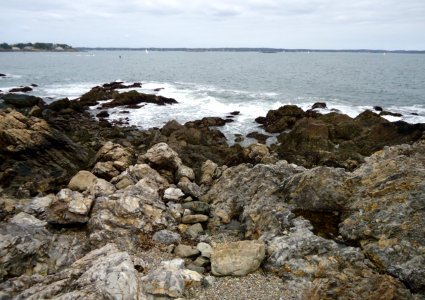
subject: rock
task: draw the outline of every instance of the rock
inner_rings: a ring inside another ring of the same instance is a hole
[[[203,274],[205,272],[205,268],[201,266],[199,266],[193,263],[190,263],[187,267],[188,270],[194,271],[200,274]]]
[[[103,146],[97,153],[95,157],[96,164],[92,171],[92,173],[99,177],[109,180],[119,175],[123,171],[127,168],[134,163],[135,157],[133,150],[111,142],[106,142]]]
[[[265,117],[257,117],[255,120],[255,122],[260,124],[265,125],[267,122],[267,118]]]
[[[287,205],[282,199],[278,192],[280,189],[282,181],[305,169],[290,165],[284,161],[279,161],[278,163],[271,165],[256,164],[254,167],[244,164],[226,169],[220,178],[212,185],[210,189],[200,200],[210,204],[211,208],[210,214],[211,218],[208,223],[209,229],[214,230],[220,230],[219,227],[224,224],[228,224],[234,219],[241,220],[245,223],[246,229],[245,235],[248,237],[258,239],[263,230],[272,231],[272,227],[280,231],[282,224],[282,213],[287,213],[288,209]]]
[[[25,93],[34,90],[31,87],[27,86],[23,87],[13,88],[10,90],[9,89],[9,93],[12,93],[21,92]]]
[[[230,112],[230,116],[231,115],[235,116],[240,114],[240,111],[232,111],[234,112]]]
[[[82,192],[88,189],[97,179],[97,177],[90,172],[86,171],[79,171],[70,181],[68,185],[68,188],[75,191],[79,191]]]
[[[0,77],[6,77],[8,75],[1,73],[0,72]]]
[[[30,107],[44,103],[42,99],[38,97],[28,95],[18,94],[14,94],[8,93],[10,94],[5,94],[0,97],[4,100],[4,103],[9,104],[17,108],[23,108]]]
[[[304,285],[298,285],[297,292],[308,299],[316,297],[316,293],[322,298],[327,298],[331,295],[337,299],[350,299],[354,295],[360,299],[412,299],[410,292],[400,283],[390,276],[379,274],[359,249],[342,245],[315,235],[311,231],[311,225],[298,217],[292,221],[293,227],[288,235],[276,237],[268,242],[268,257],[263,268],[284,278],[288,287],[292,286],[296,283],[304,282]]]
[[[195,183],[190,181],[187,177],[183,177],[179,182],[177,185],[185,194],[191,196],[195,198],[197,198],[201,197],[202,193],[203,193],[200,187]]]
[[[300,108],[294,105],[286,105],[281,107],[277,110],[271,110],[267,113],[266,120],[265,129],[267,132],[274,133],[281,132],[287,129],[291,129],[298,119],[301,119],[304,115],[304,111]]]
[[[271,136],[263,134],[262,134],[258,132],[251,132],[247,134],[246,137],[251,138],[252,138],[256,139],[259,143],[264,144],[266,143],[266,140]]]
[[[49,195],[42,197],[34,197],[31,201],[31,202],[26,208],[26,212],[31,214],[40,215],[44,215],[46,209],[50,206],[51,202],[55,200],[55,195],[53,194],[49,194]]]
[[[174,171],[178,169],[182,164],[182,162],[177,153],[172,149],[165,143],[160,143],[155,145],[146,152],[145,157],[147,161],[157,167],[166,169]]]
[[[135,105],[142,103],[150,103],[160,105],[172,104],[179,103],[174,99],[156,95],[144,94],[133,90],[128,92],[119,93],[115,93],[111,94],[113,101],[102,104],[102,108],[112,108],[120,106],[124,106]]]
[[[377,111],[381,111],[379,112],[383,111],[383,108],[380,106],[373,106],[373,109]]]
[[[305,210],[326,212],[327,211],[344,211],[351,196],[351,192],[345,184],[349,177],[349,174],[342,168],[317,167],[295,175],[284,182],[282,186],[282,191],[286,196],[286,201],[294,204],[298,209]]]
[[[109,117],[109,113],[106,111],[103,111],[99,112],[97,115],[96,113],[96,117],[101,118],[105,118]]]
[[[188,227],[185,233],[193,239],[195,239],[204,232],[202,225],[199,222]]]
[[[40,192],[48,192],[56,190],[61,186],[66,185],[74,174],[88,163],[88,154],[84,148],[70,140],[67,136],[55,129],[44,120],[33,117],[29,118],[14,110],[4,110],[0,112],[0,169],[3,170],[0,176],[0,185],[6,190],[13,194],[21,190],[26,190],[30,195],[34,195]]]
[[[84,234],[74,233],[62,233],[58,235],[52,235],[38,222],[34,223],[32,219],[29,223],[25,221],[18,224],[10,223],[0,223],[0,282],[4,282],[5,280],[23,275],[42,274],[44,275],[54,273],[69,265],[79,258],[83,256],[85,243]],[[6,292],[7,282],[0,284],[0,291]],[[16,287],[25,288],[26,284],[18,284]],[[24,220],[18,217],[13,220]],[[45,278],[39,275],[34,275],[43,278]]]
[[[210,205],[204,202],[200,201],[194,201],[190,202],[184,203],[182,205],[183,208],[188,209],[192,211],[197,214],[209,215],[210,209]]]
[[[184,269],[184,261],[181,259],[177,259],[167,262],[163,262],[159,268],[150,272],[145,277],[141,278],[143,290],[146,294],[158,297],[165,297],[177,298],[182,297],[184,292],[187,287],[200,285],[203,277],[197,272]]]
[[[4,292],[10,297],[14,296],[19,299],[51,299],[55,298],[59,299],[100,299],[104,298],[113,299],[136,299],[138,295],[138,285],[137,274],[130,256],[127,252],[120,252],[115,245],[109,244],[104,247],[93,251],[88,254],[74,263],[68,268],[57,273],[49,275],[45,277],[38,277],[20,278],[12,279],[10,284],[5,284]]]
[[[29,85],[33,87],[38,87],[38,85],[33,83]]]
[[[257,241],[241,241],[222,244],[218,244],[213,250],[211,257],[211,263],[212,273],[217,276],[244,276],[257,270],[265,257],[265,246],[263,242]]]
[[[197,244],[197,249],[201,252],[201,256],[203,257],[210,258],[213,252],[213,248],[208,244],[204,242],[201,242]]]
[[[312,109],[323,109],[327,108],[327,107],[326,103],[322,102],[317,102],[312,105]]]
[[[248,146],[248,147],[243,150],[243,154],[247,162],[254,163],[252,164],[263,163],[273,163],[277,162],[278,159],[270,154],[269,149],[266,145],[257,143],[255,143]]]
[[[174,201],[178,202],[184,197],[184,193],[179,189],[178,188],[168,187],[164,192],[163,199],[169,201]]]
[[[406,283],[413,292],[425,293],[425,277],[423,265],[425,261],[425,239],[423,233],[425,218],[425,208],[422,196],[425,191],[424,179],[425,173],[422,164],[425,158],[425,142],[421,141],[411,145],[403,145],[390,147],[376,153],[367,159],[365,164],[355,171],[353,173],[349,183],[354,190],[351,198],[348,203],[348,211],[339,227],[340,233],[346,240],[353,241],[361,245],[363,251],[367,256],[381,271],[388,273]]]
[[[179,244],[174,250],[174,254],[182,258],[197,256],[200,254],[200,251],[194,247],[181,244]]]
[[[192,121],[185,124],[185,125],[199,127],[204,127],[219,126],[223,126],[226,124],[226,120],[218,117],[205,117],[200,120]]]
[[[210,263],[210,262],[209,258],[202,256],[198,256],[200,257],[197,257],[193,263],[193,264],[197,266],[204,267],[208,266]]]
[[[72,191],[68,189],[63,189],[57,194],[55,199],[51,203],[47,211],[47,220],[50,224],[57,225],[74,225],[87,223],[89,218],[88,215],[91,209],[93,202],[93,198],[89,196],[85,196],[78,192]]]
[[[194,181],[195,179],[195,174],[192,168],[182,165],[177,169],[176,176],[176,180],[179,181],[184,177],[188,178],[190,181]]]
[[[202,164],[202,166],[201,170],[202,174],[200,182],[201,184],[210,185],[211,185],[214,179],[218,178],[220,174],[218,169],[218,165],[212,161],[208,160]]]
[[[97,178],[91,185],[88,190],[89,194],[95,197],[107,196],[111,195],[115,193],[116,189],[113,184],[110,183],[103,179],[101,179]]]
[[[208,216],[200,214],[196,214],[194,215],[189,215],[183,216],[182,221],[182,223],[187,224],[192,224],[206,222],[208,221]]]
[[[43,227],[47,225],[47,222],[42,221],[29,214],[24,212],[20,212],[20,213],[16,215],[8,221],[11,223],[21,225],[38,226]]]
[[[152,239],[157,242],[168,245],[180,243],[181,239],[180,235],[177,233],[165,229],[163,230],[158,231],[153,235]]]
[[[398,113],[395,113],[387,111],[382,111],[378,114],[381,116],[389,116],[398,117],[402,117],[402,114]]]

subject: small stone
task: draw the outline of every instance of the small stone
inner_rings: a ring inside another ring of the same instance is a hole
[[[174,253],[178,256],[182,258],[184,258],[196,256],[200,254],[200,251],[197,249],[191,246],[180,244],[174,249]]]
[[[205,272],[205,268],[201,266],[196,265],[192,263],[188,265],[187,268],[187,269],[200,273],[198,274],[203,274]]]
[[[169,188],[165,189],[163,198],[164,200],[173,201],[179,201],[183,196],[184,198],[184,193],[179,188],[175,188],[171,187]]]
[[[209,287],[213,286],[216,280],[214,276],[207,276],[203,279],[202,284],[205,287]]]
[[[179,232],[182,233],[182,234],[186,232],[188,228],[188,225],[184,224],[179,224],[178,227]]]
[[[201,253],[202,256],[208,258],[210,258],[213,251],[213,248],[208,244],[204,242],[201,242],[197,244],[197,248]]]
[[[187,215],[182,218],[182,223],[189,224],[200,223],[209,221],[208,220],[208,216],[200,214],[197,214],[193,215]]]
[[[164,229],[157,232],[153,235],[152,239],[157,242],[168,245],[176,243],[179,243],[181,240],[181,238],[179,234],[171,231],[169,230]]]
[[[188,235],[193,239],[195,239],[201,234],[204,232],[202,225],[199,223],[197,223],[192,225],[187,228],[186,233]]]
[[[115,184],[116,188],[120,190],[121,189],[123,189],[129,186],[134,184],[134,183],[130,178],[126,176],[127,177],[123,177],[119,182]]]
[[[181,206],[186,209],[189,209],[194,212],[200,214],[208,215],[210,211],[210,205],[204,202],[200,201],[195,201],[191,202],[185,203]]]
[[[206,257],[202,256],[198,256],[200,257],[197,257],[193,263],[198,266],[204,267],[210,264],[210,259]]]

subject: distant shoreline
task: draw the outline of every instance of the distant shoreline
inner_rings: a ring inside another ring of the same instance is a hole
[[[78,51],[147,51],[169,51],[192,52],[250,52],[273,53],[282,53],[287,52],[292,53],[296,52],[307,53],[370,53],[407,54],[425,54],[425,50],[391,50],[369,49],[345,49],[347,50],[339,49],[296,49],[274,48],[161,48],[157,47],[143,48],[107,47],[74,47]]]

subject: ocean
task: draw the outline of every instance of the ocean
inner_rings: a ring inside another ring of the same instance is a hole
[[[425,123],[425,55],[415,54],[329,53],[284,53],[228,52],[195,52],[91,51],[92,52],[58,53],[42,52],[0,53],[0,73],[8,74],[7,78],[0,78],[0,89],[4,92],[11,88],[22,85],[37,84],[32,94],[43,97],[47,103],[65,97],[75,99],[96,85],[118,80],[128,83],[141,82],[143,87],[135,90],[146,93],[152,93],[176,99],[180,104],[165,107],[149,104],[128,114],[119,113],[122,109],[115,108],[110,110],[111,119],[129,118],[129,124],[143,128],[160,127],[173,118],[181,123],[209,116],[226,117],[230,112],[241,111],[234,121],[221,128],[231,144],[235,134],[246,134],[253,131],[261,131],[253,120],[259,116],[265,116],[268,110],[287,104],[294,104],[308,110],[314,102],[326,102],[328,107],[323,113],[335,109],[354,117],[366,109],[380,106],[389,111],[402,114],[402,117],[387,117],[390,121],[403,120],[410,123]],[[164,88],[158,92],[153,92],[157,88]],[[97,109],[93,107],[92,112],[97,113]]]

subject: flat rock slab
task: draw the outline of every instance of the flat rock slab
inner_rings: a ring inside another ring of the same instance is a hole
[[[208,221],[208,216],[199,214],[194,214],[196,215],[187,215],[182,218],[182,223],[187,224],[191,224],[200,223]]]
[[[240,241],[236,242],[219,244],[213,249],[211,260],[212,274],[218,276],[244,276],[258,269],[265,256],[265,246],[263,242],[257,241]]]

